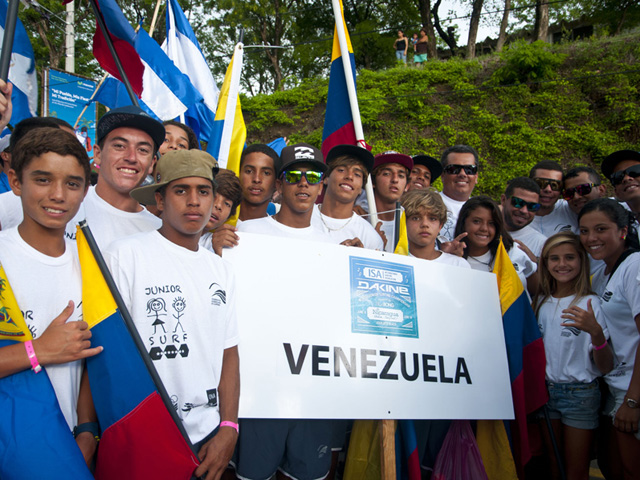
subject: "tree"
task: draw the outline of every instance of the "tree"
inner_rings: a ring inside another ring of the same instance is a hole
[[[480,21],[480,15],[482,10],[483,0],[473,0],[472,7],[468,40],[467,49],[467,58],[471,59],[475,57],[476,42],[479,23]]]
[[[548,0],[536,0],[535,18],[534,33],[534,41],[537,40],[547,41],[549,22],[549,7]]]
[[[511,0],[505,0],[504,5],[504,9],[500,25],[499,36],[497,41],[496,50],[497,52],[501,52],[503,48],[504,44],[506,40],[506,33],[508,25],[510,9],[511,9]]]
[[[458,48],[453,28],[448,28],[447,32],[444,31],[441,24],[439,16],[439,8],[441,4],[442,0],[436,0],[436,3],[434,4],[432,14],[433,12],[434,24],[436,29],[441,37],[449,47],[453,57],[458,53]]]

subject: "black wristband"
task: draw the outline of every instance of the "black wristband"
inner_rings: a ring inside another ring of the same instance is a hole
[[[100,440],[100,428],[98,422],[87,422],[76,426],[73,430],[73,435],[75,439],[80,433],[89,432],[94,436],[96,440]]]

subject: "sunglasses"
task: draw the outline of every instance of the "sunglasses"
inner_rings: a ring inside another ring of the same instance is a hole
[[[625,176],[629,176],[633,178],[640,177],[640,164],[631,166],[626,169],[613,173],[610,177],[611,182],[613,186],[617,186],[617,185],[621,184]]]
[[[562,181],[553,179],[541,178],[537,177],[533,179],[537,183],[541,190],[544,190],[548,186],[550,186],[551,190],[556,192],[561,191],[562,187]]]
[[[591,193],[593,186],[599,186],[599,184],[589,183],[585,184],[581,184],[571,188],[565,188],[563,191],[563,198],[568,201],[574,197],[576,193],[581,196],[585,196]]]
[[[522,209],[526,206],[529,212],[537,212],[541,208],[541,204],[533,202],[528,202],[518,197],[512,196],[511,199],[511,204],[514,208],[518,209]]]
[[[300,182],[303,177],[304,177],[309,185],[315,185],[321,182],[323,177],[323,172],[309,170],[304,172],[295,170],[291,170],[289,171],[285,171],[283,175],[285,182],[289,184],[296,184]]]
[[[478,170],[477,165],[467,165],[449,164],[443,168],[445,173],[455,175],[459,174],[461,170],[465,170],[464,171],[466,175],[476,175]]]

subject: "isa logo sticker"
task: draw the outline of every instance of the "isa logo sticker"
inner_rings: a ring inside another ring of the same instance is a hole
[[[352,332],[359,333],[418,338],[418,330],[414,274],[412,266],[356,257],[350,257],[351,310]]]

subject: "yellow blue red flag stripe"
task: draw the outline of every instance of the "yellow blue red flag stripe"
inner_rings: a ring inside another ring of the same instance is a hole
[[[93,478],[87,467],[81,452],[77,445],[60,409],[55,393],[45,369],[37,374],[29,369],[0,379],[0,479],[49,479],[54,480],[73,479],[88,480]],[[0,264],[0,348],[33,339],[27,327],[8,280],[4,269]]]
[[[76,237],[83,279],[83,306],[84,317],[92,330],[92,344],[104,346],[103,352],[86,360],[94,404],[102,432],[95,473],[96,479],[136,478],[155,478],[190,479],[198,461],[163,403],[155,384],[130,334],[84,234],[79,228]]]

